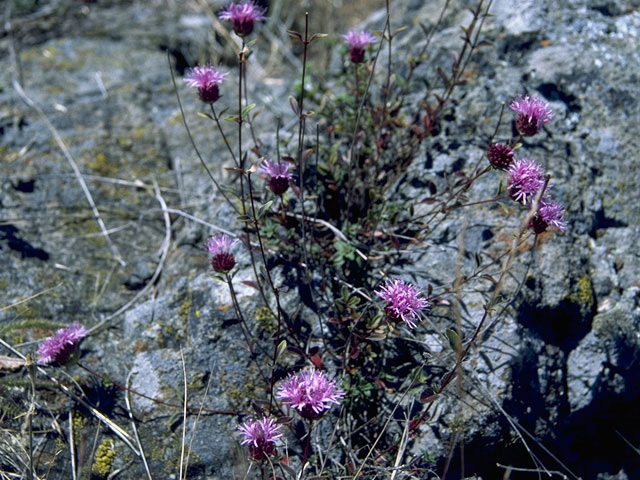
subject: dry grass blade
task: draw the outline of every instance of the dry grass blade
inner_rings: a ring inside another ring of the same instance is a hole
[[[425,361],[423,361],[413,375],[409,384],[406,389],[395,403],[394,407],[389,414],[380,432],[371,446],[365,458],[362,462],[353,478],[358,478],[368,460],[371,456],[376,446],[382,437],[392,419],[397,409],[412,387],[420,372],[425,365]]]
[[[72,480],[77,480],[76,466],[77,462],[76,463],[75,441],[73,428],[73,424],[72,411],[70,410],[68,414],[69,442],[70,457],[71,465],[72,476]]]
[[[200,407],[192,428],[190,437],[189,446],[186,457],[185,466],[185,480],[186,478],[186,470],[187,470],[192,449],[193,442],[195,438],[196,429],[202,412],[203,412],[204,406],[210,387],[212,376],[210,374],[207,383]],[[215,371],[215,368],[211,367],[210,371]],[[186,400],[185,403],[186,406]]]
[[[529,446],[524,437],[523,433],[536,442],[538,446],[577,480],[580,479],[574,473],[539,441],[530,433],[519,424],[516,419],[509,415],[499,403],[495,397],[481,382],[474,378],[474,382],[491,401],[493,404],[501,413],[509,423],[527,451],[536,467],[526,471],[537,472],[542,472],[549,476],[553,473],[558,475],[558,472],[552,472],[545,467]],[[559,474],[564,478],[569,478],[564,474]],[[516,467],[504,467],[509,468],[515,471]]]
[[[186,368],[184,357],[182,349],[181,348],[180,352],[183,375],[184,392],[183,395],[183,412],[182,435],[181,447],[179,480],[183,480],[183,468],[184,470],[184,479],[186,480],[186,471],[187,469],[184,463],[185,454],[186,434],[186,427],[188,404],[188,390]]]
[[[390,477],[390,480],[395,480],[397,474],[400,468],[401,461],[404,456],[408,442],[409,434],[410,419],[406,413],[405,416],[405,424],[402,435],[401,439],[395,459],[393,471]],[[408,410],[411,411],[414,401],[412,401],[412,404]]]
[[[38,297],[42,295],[46,294],[62,285],[62,282],[54,286],[37,293],[12,304],[0,308],[0,312],[13,308]]]
[[[48,372],[41,367],[37,367],[37,372],[55,384],[61,391],[88,410],[100,421],[103,423],[117,436],[139,457],[140,454],[133,444],[130,436],[126,431],[87,402],[82,398],[77,395],[68,387],[62,383],[56,378],[51,376]],[[0,338],[0,344],[6,348],[21,359],[27,361],[26,357],[12,346]]]
[[[137,445],[138,446],[145,471],[149,480],[153,480],[150,470],[143,447],[137,429],[134,417],[133,417],[130,399],[130,379],[132,374],[130,371],[126,380],[128,390],[126,391],[125,400],[127,410],[131,423]]]

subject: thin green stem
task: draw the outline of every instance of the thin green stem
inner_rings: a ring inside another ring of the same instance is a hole
[[[210,104],[213,117],[218,129],[228,150],[231,155],[236,167],[240,168],[240,165],[227,138],[223,130],[213,103]]]
[[[269,411],[272,412],[273,400],[273,392],[275,381],[275,370],[277,359],[277,350],[280,343],[281,328],[283,312],[280,302],[279,291],[274,284],[267,261],[261,234],[259,228],[258,219],[255,208],[251,178],[251,172],[249,171],[247,175],[247,182],[249,190],[249,196],[253,220],[267,278],[276,300],[277,310],[277,328],[276,339],[274,347],[270,387],[270,396]]]
[[[168,62],[174,89],[181,114],[181,117],[191,144],[196,154],[209,177],[214,185],[237,214],[240,214],[236,207],[221,188],[213,176],[206,164],[196,145],[187,122],[182,103],[178,91],[174,73],[171,64],[169,53],[168,54]]]
[[[304,169],[303,150],[305,118],[304,107],[305,87],[305,83],[307,56],[307,51],[309,43],[308,33],[309,27],[309,15],[307,11],[305,14],[305,31],[303,43],[303,55],[302,74],[301,93],[299,107],[298,154],[299,184],[300,192],[300,200],[303,219],[301,223],[302,233],[302,240],[303,258],[308,273],[310,266],[308,260],[306,240],[306,217],[304,197]]]

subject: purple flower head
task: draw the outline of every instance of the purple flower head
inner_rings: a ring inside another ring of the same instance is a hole
[[[193,88],[197,88],[202,101],[206,103],[214,103],[220,96],[218,87],[224,80],[228,73],[220,72],[216,67],[210,66],[205,66],[203,67],[194,67],[187,75],[184,79],[188,86]]]
[[[268,17],[264,17],[265,9],[257,5],[252,0],[244,0],[237,4],[231,3],[223,10],[219,14],[219,18],[223,20],[228,20],[232,22],[235,33],[241,36],[250,34],[253,30],[255,21],[260,20],[264,20]]]
[[[514,156],[514,150],[507,145],[505,145],[498,143],[493,143],[489,148],[487,152],[488,159],[493,167],[500,170],[506,170],[510,167],[513,162]]]
[[[430,308],[429,302],[420,296],[421,292],[417,287],[400,279],[389,280],[374,293],[387,302],[385,309],[387,318],[395,322],[402,320],[411,328],[416,327],[415,320],[420,320],[419,311]]]
[[[507,190],[509,194],[515,201],[526,204],[529,199],[537,193],[540,188],[544,185],[544,169],[533,160],[516,160],[508,170],[509,177]]]
[[[289,165],[286,163],[280,163],[273,161],[265,160],[261,166],[260,171],[268,175],[269,175],[269,186],[275,195],[281,195],[288,189],[289,181],[293,176],[289,171]]]
[[[537,235],[547,230],[548,227],[554,227],[561,231],[565,231],[566,227],[566,223],[564,219],[564,207],[558,203],[553,201],[548,196],[540,200],[537,213],[531,220],[529,226]]]
[[[275,455],[276,451],[275,445],[275,441],[282,436],[279,425],[274,422],[271,418],[264,417],[260,420],[250,420],[239,426],[238,428],[243,438],[241,442],[242,445],[248,445],[250,455],[253,460],[261,460],[265,459],[269,456]]]
[[[543,125],[547,123],[552,119],[554,114],[546,102],[536,98],[524,97],[520,96],[511,103],[510,108],[519,115],[516,121],[516,127],[524,136],[532,136],[539,132]]]
[[[315,419],[321,417],[325,410],[329,409],[331,403],[338,404],[346,392],[337,388],[335,380],[329,379],[325,373],[321,371],[313,369],[299,371],[297,374],[290,375],[280,386],[277,393],[278,398],[282,400],[284,404],[291,405],[303,417],[309,419]]]
[[[212,255],[211,264],[213,270],[219,273],[226,273],[232,269],[235,265],[235,259],[233,255],[230,251],[231,248],[238,240],[233,240],[228,236],[224,234],[220,234],[210,238],[207,244],[207,248]]]
[[[376,39],[373,35],[366,31],[358,32],[352,30],[345,35],[341,35],[349,45],[349,50],[351,61],[354,63],[363,63],[366,46],[372,43],[375,43]]]
[[[56,363],[60,365],[64,365],[68,361],[69,357],[75,350],[79,344],[80,340],[85,337],[88,333],[84,326],[77,323],[72,323],[63,328],[57,330],[55,334],[46,338],[40,345],[38,351],[38,364],[45,364]]]

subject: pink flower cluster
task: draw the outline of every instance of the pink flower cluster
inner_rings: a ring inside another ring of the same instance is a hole
[[[550,197],[545,196],[540,202],[536,215],[531,219],[529,227],[537,234],[542,233],[547,230],[548,227],[554,227],[561,231],[566,231],[566,223],[564,219],[564,207],[558,203],[554,202]]]
[[[226,273],[232,269],[235,265],[235,259],[233,255],[230,251],[232,247],[238,240],[233,240],[228,235],[220,234],[210,238],[207,244],[207,249],[212,254],[211,263],[213,270],[219,273]]]
[[[220,96],[219,91],[219,86],[224,80],[228,73],[220,72],[216,67],[210,66],[205,66],[203,67],[194,67],[187,75],[184,79],[188,86],[193,88],[197,88],[201,100],[206,103],[213,103],[218,100]]]
[[[359,32],[351,31],[342,36],[349,46],[349,50],[351,61],[354,63],[360,63],[364,61],[365,49],[369,44],[375,43],[376,39],[373,35],[366,31]]]
[[[280,163],[275,161],[265,160],[259,170],[269,176],[268,183],[271,190],[277,195],[281,195],[288,189],[289,183],[293,176],[289,171],[289,164],[285,163]]]
[[[291,405],[303,417],[309,419],[315,419],[322,416],[325,410],[329,409],[331,403],[338,404],[344,395],[346,393],[337,388],[335,380],[329,379],[325,373],[321,371],[313,369],[308,369],[289,376],[280,386],[277,393],[277,397],[282,400],[284,404]]]
[[[409,328],[415,328],[416,323],[420,318],[420,310],[430,309],[430,304],[426,299],[422,298],[420,290],[415,286],[400,279],[397,279],[388,281],[383,285],[374,293],[387,302],[385,309],[388,319],[396,322],[401,320],[405,322]]]
[[[508,185],[507,189],[510,196],[516,201],[524,205],[533,197],[545,183],[545,173],[543,168],[534,161],[525,159],[514,161],[508,171]]]
[[[554,114],[546,102],[536,98],[531,98],[528,96],[520,96],[511,103],[510,108],[519,115],[516,121],[516,127],[521,134],[527,136],[532,136],[539,132],[543,125],[547,123],[552,119]]]
[[[38,348],[38,364],[47,364],[56,363],[59,365],[63,365],[68,361],[69,357],[75,350],[79,344],[80,340],[85,337],[88,333],[84,326],[77,323],[73,323],[63,328],[58,329],[56,333],[50,337],[45,338]]]
[[[218,15],[220,19],[227,20],[232,22],[235,33],[241,36],[248,35],[253,31],[255,21],[264,20],[268,17],[264,17],[265,9],[257,5],[252,0],[244,0],[237,4],[231,3],[223,10]]]
[[[279,425],[275,423],[273,419],[264,416],[261,420],[250,420],[239,426],[238,428],[243,438],[241,442],[242,445],[248,445],[250,455],[253,460],[262,460],[268,457],[276,454],[275,441],[282,436]]]
[[[487,156],[492,166],[497,169],[506,171],[508,175],[507,186],[507,191],[512,199],[524,205],[530,204],[540,190],[545,184],[545,173],[543,168],[533,160],[523,159],[516,160],[514,150],[510,144],[493,143],[487,151]],[[510,108],[517,113],[516,127],[522,136],[532,136],[539,132],[543,125],[549,122],[554,115],[548,104],[541,99],[520,96],[511,103]],[[537,234],[541,233],[552,227],[562,231],[566,230],[566,223],[564,219],[564,208],[559,204],[553,201],[545,191],[539,203],[536,214],[531,221],[529,227]]]

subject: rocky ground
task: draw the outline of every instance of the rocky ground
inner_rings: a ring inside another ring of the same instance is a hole
[[[83,345],[83,363],[123,383],[129,374],[134,390],[180,404],[183,354],[193,399],[201,398],[208,383],[207,409],[242,410],[260,389],[232,314],[225,286],[209,276],[204,241],[216,231],[236,229],[233,212],[214,192],[186,136],[174,93],[167,58],[178,74],[178,88],[194,138],[222,183],[230,180],[222,142],[197,115],[198,99],[179,80],[186,67],[206,60],[231,66],[234,60],[225,28],[212,14],[220,5],[209,2],[150,2],[54,1],[46,3],[18,0],[4,4],[5,27],[0,36],[0,179],[0,307],[41,292],[45,294],[0,313],[0,336],[26,353],[35,350],[33,330],[15,329],[21,323],[81,321],[89,326],[102,325]],[[639,377],[640,349],[640,258],[636,250],[640,237],[640,79],[640,4],[634,0],[495,0],[484,33],[495,47],[481,50],[471,67],[469,79],[445,124],[412,164],[398,190],[409,199],[429,180],[439,184],[452,169],[472,165],[483,153],[502,103],[523,92],[546,99],[557,114],[542,134],[525,142],[524,149],[553,175],[553,195],[567,206],[568,232],[543,238],[539,248],[523,254],[513,276],[525,280],[485,335],[468,368],[463,398],[453,391],[439,401],[410,445],[411,456],[429,460],[440,473],[453,443],[464,437],[464,471],[456,448],[447,479],[476,474],[486,480],[501,477],[505,470],[496,464],[524,468],[545,467],[573,479],[640,479]],[[299,26],[302,12],[275,1],[248,68],[256,74],[250,97],[264,108],[255,127],[272,132],[275,118],[293,119],[287,99],[298,76],[299,57],[281,28]],[[204,414],[193,443],[192,478],[243,478],[247,457],[234,436],[238,415]],[[132,398],[140,433],[155,475],[176,478],[180,452],[180,411]],[[394,46],[398,58],[418,50],[425,37],[418,23],[432,26],[444,1],[400,0],[393,2],[392,27],[407,26]],[[495,210],[479,209],[467,219],[466,249],[488,251],[506,241],[503,232],[518,223],[507,218],[495,223]],[[455,236],[443,235],[441,247],[415,257],[413,272],[436,285],[449,281]],[[428,53],[433,62],[445,65],[459,41],[459,25],[469,18],[462,1],[455,1]],[[239,260],[238,297],[254,323],[260,301],[252,288],[239,282],[253,279],[246,257]],[[124,469],[121,478],[141,478],[142,464],[120,445],[115,467]],[[384,11],[340,17],[334,32],[366,18],[370,29],[382,29]],[[325,5],[316,17],[319,30],[338,17]],[[317,62],[334,69],[341,62],[334,54],[318,54]],[[468,319],[478,319],[483,303],[470,296]],[[50,403],[53,418],[69,410],[65,398]],[[88,201],[89,194],[109,235],[105,238]],[[434,75],[426,66],[418,68],[416,77]],[[533,478],[533,474],[513,471],[511,478]],[[221,108],[233,102],[230,94],[221,100]],[[69,148],[66,156],[55,135]],[[84,192],[75,169],[87,184]],[[450,231],[461,228],[452,220]]]

